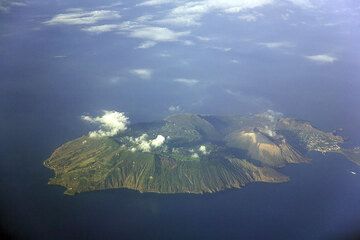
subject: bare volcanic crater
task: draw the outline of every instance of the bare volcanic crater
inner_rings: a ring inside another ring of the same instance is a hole
[[[211,193],[233,188],[241,188],[250,183],[255,182],[280,183],[288,181],[289,177],[279,172],[280,168],[288,164],[305,163],[311,160],[303,156],[309,151],[332,152],[343,154],[353,161],[359,163],[359,149],[345,149],[341,147],[343,141],[342,137],[319,130],[307,122],[285,117],[281,114],[272,111],[268,111],[264,113],[246,116],[222,116],[187,114],[172,115],[161,121],[155,122],[131,124],[125,127],[124,121],[112,123],[107,116],[94,118],[84,117],[91,122],[99,121],[105,129],[93,132],[61,145],[43,164],[54,171],[54,176],[49,180],[49,184],[62,186],[66,188],[65,194],[71,195],[83,192],[106,189],[125,188],[137,190],[141,192],[174,193]],[[112,129],[106,129],[108,122],[111,122]],[[112,115],[123,120],[121,115]]]

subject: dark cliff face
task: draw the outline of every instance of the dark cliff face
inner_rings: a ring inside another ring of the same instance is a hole
[[[323,137],[331,145],[338,145],[339,139],[312,127],[292,119],[290,125],[285,125],[288,120],[262,114],[243,117],[238,116],[232,117],[203,116],[188,114],[170,116],[161,122],[145,124],[137,124],[130,126],[126,132],[113,137],[103,137],[93,138],[85,136],[65,144],[56,150],[44,164],[55,172],[55,176],[48,183],[67,187],[66,194],[73,194],[88,191],[117,188],[128,188],[144,192],[175,193],[198,193],[215,192],[230,188],[240,188],[251,182],[270,182],[275,183],[284,182],[289,179],[275,169],[287,164],[308,162],[308,160],[299,153],[280,132],[285,129],[292,132],[302,141],[309,145],[314,144],[307,141]],[[159,145],[152,145],[151,141],[157,136],[166,139]],[[281,128],[277,127],[279,121],[286,121],[280,124]]]

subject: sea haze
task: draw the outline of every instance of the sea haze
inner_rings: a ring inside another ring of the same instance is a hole
[[[359,2],[349,0],[345,1],[255,0],[249,5],[244,1],[181,0],[177,1],[46,1],[0,0],[0,230],[3,236],[24,239],[262,239],[340,239],[360,233],[359,180],[360,168],[339,155],[310,153],[313,163],[288,166],[279,170],[292,178],[286,184],[252,184],[240,190],[231,190],[214,194],[196,195],[181,194],[169,195],[142,193],[126,190],[119,190],[84,193],[74,196],[63,196],[64,188],[46,185],[53,173],[42,166],[43,162],[60,144],[88,133],[93,127],[81,120],[83,114],[97,115],[103,110],[114,110],[126,113],[132,123],[159,120],[173,113],[226,114],[251,114],[271,109],[293,117],[308,120],[315,126],[327,131],[343,128],[342,134],[348,138],[347,146],[360,146],[360,63]],[[192,9],[195,4],[201,11]]]

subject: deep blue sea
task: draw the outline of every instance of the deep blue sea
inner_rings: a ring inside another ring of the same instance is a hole
[[[16,239],[170,239],[327,239],[339,239],[359,233],[360,211],[359,205],[360,197],[360,167],[335,154],[324,155],[316,153],[308,155],[314,160],[309,164],[302,164],[286,167],[280,170],[291,177],[291,181],[283,184],[251,184],[243,189],[203,195],[181,194],[167,195],[137,192],[129,190],[114,190],[85,193],[74,196],[63,195],[64,188],[45,184],[52,173],[42,166],[42,161],[47,158],[56,145],[77,135],[78,130],[59,131],[62,134],[49,134],[48,126],[40,123],[21,127],[21,133],[5,139],[2,135],[1,144],[6,149],[1,154],[1,209],[1,231]],[[356,176],[349,172],[354,170]]]
[[[171,5],[148,7],[133,6],[135,1],[125,1],[117,5],[111,0],[94,1],[76,0],[51,1],[37,0],[15,4],[0,0],[0,238],[25,239],[187,239],[304,240],[359,239],[360,235],[360,167],[337,154],[308,153],[313,160],[310,164],[291,165],[279,170],[292,178],[287,184],[251,184],[242,189],[202,195],[179,194],[169,195],[142,193],[129,190],[112,190],[65,196],[61,187],[46,185],[53,173],[42,165],[52,152],[63,143],[88,133],[93,127],[81,121],[81,114],[98,115],[103,109],[124,112],[132,122],[159,120],[171,113],[171,105],[181,112],[208,114],[250,114],[272,109],[289,116],[310,121],[317,127],[326,131],[343,128],[343,135],[349,138],[348,146],[360,146],[360,64],[359,3],[354,1],[253,1],[275,3],[235,14],[224,11],[221,5],[216,5],[198,18],[199,24],[188,26],[162,26],[183,33],[179,38],[156,42],[152,48],[138,49],[139,44],[152,38],[151,31],[143,39],[130,37],[140,33],[134,31],[156,24],[175,6]],[[70,23],[44,24],[58,14],[80,13],[93,14],[97,10],[116,11],[122,16],[111,19],[84,19],[95,22],[79,24],[73,18]],[[99,24],[118,24],[131,21],[134,32],[87,33],[83,28]],[[132,69],[149,69],[151,77],[134,76]],[[212,1],[220,4],[226,1]],[[304,5],[314,3],[313,7]],[[318,6],[317,2],[326,3]]]

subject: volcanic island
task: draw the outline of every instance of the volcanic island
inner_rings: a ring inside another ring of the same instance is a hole
[[[275,183],[283,183],[289,181],[289,177],[281,173],[281,168],[289,164],[307,163],[312,160],[307,157],[309,151],[317,151],[325,154],[331,152],[342,154],[355,163],[360,164],[360,148],[346,149],[341,146],[344,142],[343,137],[332,133],[319,130],[306,121],[294,119],[272,111],[244,116],[224,116],[189,114],[184,113],[172,115],[160,121],[122,125],[121,131],[106,128],[106,119],[100,119],[104,125],[106,129],[92,132],[72,141],[66,143],[56,149],[44,163],[46,167],[54,171],[54,176],[49,180],[49,184],[62,186],[66,188],[65,194],[72,195],[83,192],[122,188],[133,189],[141,192],[172,193],[211,193],[234,188],[241,188],[250,183],[256,182]],[[86,116],[85,120],[96,122],[93,118]],[[117,112],[107,112],[107,114],[122,114]]]

